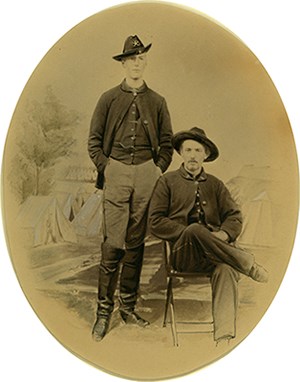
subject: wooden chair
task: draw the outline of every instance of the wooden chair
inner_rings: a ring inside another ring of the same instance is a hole
[[[170,323],[172,332],[173,342],[174,346],[179,347],[178,334],[190,333],[188,334],[203,333],[213,333],[214,331],[213,325],[214,325],[213,320],[209,321],[176,321],[175,311],[173,283],[175,278],[196,279],[203,278],[207,279],[207,283],[211,284],[210,283],[210,273],[200,272],[191,273],[187,272],[179,272],[174,269],[170,261],[171,253],[171,248],[169,242],[165,241],[162,242],[163,248],[163,252],[167,276],[168,280],[167,285],[167,292],[163,323],[163,327],[166,327],[167,323]],[[193,331],[182,330],[178,330],[177,324],[199,326],[199,330]],[[170,311],[170,321],[167,322],[168,311]],[[212,329],[207,330],[207,326],[211,326]]]

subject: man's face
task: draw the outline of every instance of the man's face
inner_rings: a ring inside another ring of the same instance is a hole
[[[131,56],[122,61],[123,68],[125,69],[125,73],[127,78],[129,78],[133,80],[138,80],[142,78],[145,69],[147,64],[147,57],[145,53],[137,55]]]
[[[185,140],[182,144],[180,150],[180,154],[184,161],[184,166],[186,170],[195,175],[201,172],[202,165],[204,161],[208,156],[209,154],[208,150],[205,146],[198,142],[194,140]]]

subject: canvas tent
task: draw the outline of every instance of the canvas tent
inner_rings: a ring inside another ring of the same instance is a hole
[[[61,210],[55,197],[51,196],[30,196],[22,205],[20,211],[17,217],[17,223],[22,230],[26,235],[26,240],[34,247],[51,243],[68,242],[77,242],[77,237],[70,223],[66,218]]]
[[[266,190],[258,195],[252,200],[250,202],[246,203],[243,209],[244,220],[243,229],[238,241],[243,245],[260,246],[264,246],[271,247],[274,243],[273,231],[272,208],[272,204]]]
[[[87,236],[89,237],[101,235],[102,233],[103,210],[102,207],[102,194],[98,193],[94,193],[89,197],[76,216],[72,222],[72,225],[76,233],[81,236]]]
[[[67,220],[71,221],[73,220],[75,216],[74,203],[74,196],[70,193],[56,193],[55,196],[64,215],[67,219]]]
[[[238,204],[241,209],[243,217],[243,229],[241,234],[238,239],[240,244],[250,246],[259,246],[270,247],[276,245],[279,239],[278,230],[278,220],[281,215],[280,204],[283,202],[279,199],[281,193],[277,190],[282,190],[282,185],[278,176],[278,171],[268,166],[259,167],[251,165],[245,165],[237,176],[229,180],[226,184],[231,194]]]
[[[73,202],[73,206],[74,214],[77,215],[83,206],[90,196],[90,193],[87,192],[85,188],[86,187],[81,186],[78,190],[74,198]]]
[[[86,192],[85,188],[81,187],[80,187],[77,193],[65,192],[59,192],[57,191],[53,193],[53,195],[58,201],[60,207],[66,218],[70,221],[72,221],[79,212],[82,207],[88,198],[89,198],[90,194]]]

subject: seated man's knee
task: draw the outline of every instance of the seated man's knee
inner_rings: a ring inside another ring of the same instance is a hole
[[[191,238],[198,237],[196,238],[203,237],[204,237],[210,234],[209,230],[205,227],[202,225],[198,223],[193,223],[186,227],[185,231],[184,232],[185,235]]]
[[[223,264],[217,264],[213,274],[214,277],[229,277],[235,280],[236,281],[238,281],[240,277],[239,272],[237,271],[229,265],[227,264],[221,263]]]

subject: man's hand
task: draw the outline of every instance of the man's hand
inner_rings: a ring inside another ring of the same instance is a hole
[[[224,241],[228,242],[229,240],[229,236],[225,231],[221,230],[220,231],[212,232],[212,236],[213,235],[223,241]]]

